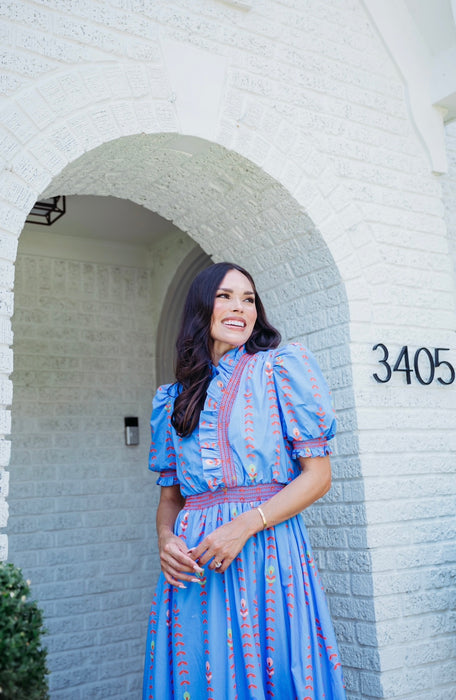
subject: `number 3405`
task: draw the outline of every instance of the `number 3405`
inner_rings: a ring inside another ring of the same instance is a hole
[[[429,385],[435,380],[441,384],[448,385],[453,383],[455,379],[455,370],[452,364],[447,360],[442,358],[442,354],[449,351],[449,348],[434,348],[432,351],[425,347],[417,349],[413,357],[413,362],[411,362],[408,346],[402,347],[394,363],[390,359],[388,348],[383,343],[379,343],[373,346],[373,351],[382,350],[383,356],[378,361],[384,368],[383,376],[379,376],[377,373],[373,373],[374,379],[380,383],[385,383],[391,380],[393,372],[401,372],[405,373],[407,384],[411,384],[411,376],[413,372],[419,383],[423,385]],[[435,377],[437,369],[439,376]]]

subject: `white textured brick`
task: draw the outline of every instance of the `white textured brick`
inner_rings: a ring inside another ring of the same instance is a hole
[[[20,145],[18,140],[10,134],[2,127],[0,125],[0,163],[3,167],[3,163],[7,162],[17,154],[20,149]]]
[[[0,372],[4,372],[4,373],[8,374],[12,371],[13,367],[13,353],[11,349],[7,347],[0,347]],[[1,417],[0,420],[0,432],[2,432],[1,429]]]
[[[101,106],[92,110],[90,115],[95,127],[97,131],[106,134],[110,140],[120,137],[122,135],[117,124],[110,108],[105,106]]]
[[[8,555],[8,542],[7,535],[5,534],[0,534],[0,561],[4,561],[7,559]]]
[[[8,521],[8,515],[9,511],[8,504],[3,498],[0,498],[0,526],[2,529],[5,528]]]
[[[46,170],[55,175],[63,169],[68,162],[62,153],[52,145],[47,137],[41,135],[34,140],[30,150],[32,154],[40,163],[44,158]]]
[[[14,266],[11,262],[7,262],[0,259],[0,286],[10,288],[10,290],[13,285],[14,275]],[[5,241],[7,240],[8,236],[5,234]],[[10,247],[10,255],[11,253],[11,245]],[[8,239],[8,243],[11,241]]]
[[[36,160],[32,158],[30,154],[19,153],[12,161],[11,170],[23,181],[29,185],[29,187],[33,189],[35,201],[37,197],[36,194],[42,191],[49,182],[50,177],[48,173],[38,166]]]
[[[53,109],[50,105],[40,93],[34,89],[30,89],[21,94],[18,101],[23,110],[36,125],[41,128],[44,128],[50,124],[55,119],[55,113]]]
[[[18,241],[17,236],[7,233],[0,232],[0,246],[1,254],[2,258],[11,262],[14,262],[16,258]],[[32,196],[29,195],[30,207],[32,206],[35,200],[33,193]]]
[[[31,138],[35,131],[32,123],[25,114],[16,108],[12,107],[4,109],[0,112],[0,123],[18,138],[22,142],[27,141]]]
[[[0,229],[2,229],[8,233],[12,233],[18,236],[23,227],[26,216],[26,213],[16,209],[13,204],[6,205],[0,202]],[[2,273],[0,269],[0,285],[2,285],[2,277],[4,277],[6,273]]]
[[[5,406],[10,405],[12,400],[12,391],[13,385],[10,380],[0,376],[0,405]]]
[[[5,499],[8,497],[9,489],[9,479],[10,473],[4,469],[0,469],[0,494],[3,499]]]
[[[48,133],[49,140],[57,149],[64,153],[65,159],[66,157],[70,162],[82,154],[83,150],[77,138],[66,126],[56,129],[51,129]]]

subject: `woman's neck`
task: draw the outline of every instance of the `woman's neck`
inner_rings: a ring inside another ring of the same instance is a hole
[[[218,341],[214,341],[211,354],[213,365],[217,366],[224,355],[231,350],[237,346],[233,345],[230,345],[226,343]]]

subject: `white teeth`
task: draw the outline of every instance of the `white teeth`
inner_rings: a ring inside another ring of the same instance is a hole
[[[225,320],[224,325],[230,325],[243,328],[245,324],[241,321],[237,321],[231,320],[230,321],[226,321]]]

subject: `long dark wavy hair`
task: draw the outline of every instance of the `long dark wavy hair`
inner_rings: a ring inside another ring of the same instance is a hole
[[[213,342],[210,332],[215,296],[225,275],[231,270],[238,270],[249,280],[255,293],[255,302],[257,318],[251,335],[245,344],[245,351],[250,354],[277,347],[281,339],[280,333],[268,322],[264,308],[251,275],[243,268],[233,263],[221,262],[210,266],[198,274],[190,286],[183,311],[180,329],[176,344],[177,353],[175,373],[179,391],[175,400],[171,423],[181,437],[189,436],[198,425],[200,414],[205,402],[207,389],[212,375],[211,356]]]

